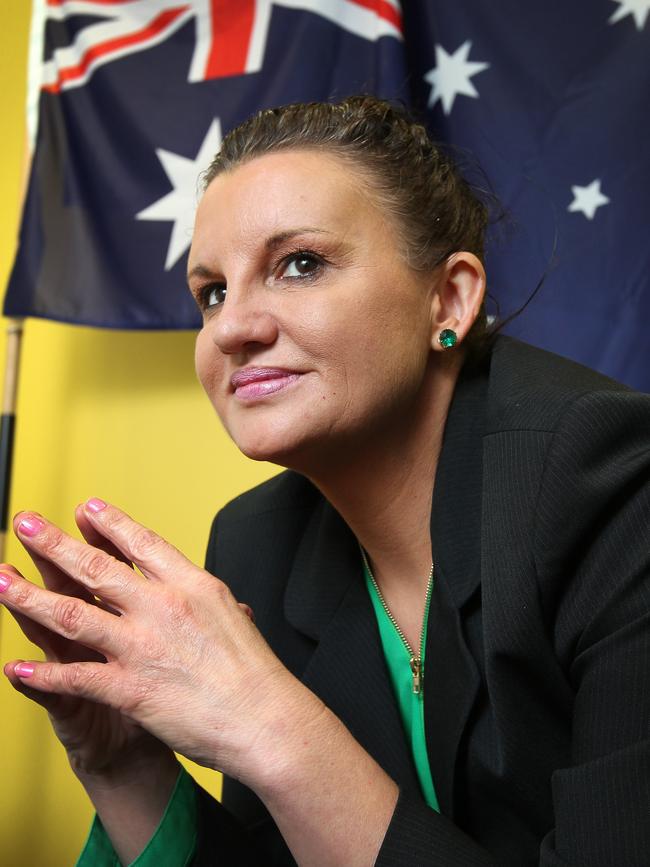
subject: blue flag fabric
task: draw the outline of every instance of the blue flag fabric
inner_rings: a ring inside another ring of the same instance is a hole
[[[493,189],[508,213],[493,228],[487,263],[490,289],[503,318],[524,304],[543,275],[544,283],[525,311],[508,326],[511,333],[582,362],[643,390],[650,390],[650,343],[645,332],[650,316],[650,249],[644,231],[650,188],[650,117],[646,108],[650,91],[650,0],[532,0],[528,3],[487,4],[480,0],[228,0],[35,0],[30,82],[38,92],[33,161],[18,252],[5,300],[4,315],[34,316],[103,327],[153,329],[197,328],[200,319],[185,285],[184,274],[199,186],[196,180],[218,148],[223,134],[258,108],[365,92],[409,102],[424,115],[434,137],[452,145],[471,181]]]

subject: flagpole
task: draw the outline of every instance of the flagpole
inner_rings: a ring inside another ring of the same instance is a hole
[[[9,507],[16,412],[16,401],[24,320],[20,318],[8,319],[7,334],[7,343],[4,388],[2,399],[2,412],[0,416],[0,561],[4,561],[6,540],[9,521]]]

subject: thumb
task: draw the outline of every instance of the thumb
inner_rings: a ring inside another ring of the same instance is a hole
[[[255,618],[254,613],[251,607],[245,603],[239,602],[238,604],[240,608],[244,611],[251,621],[251,622],[255,623]]]
[[[36,690],[29,687],[19,678],[15,671],[15,666],[25,662],[22,660],[15,660],[4,665],[4,673],[15,690],[42,707],[49,713],[55,716],[63,697],[57,694],[52,694]]]

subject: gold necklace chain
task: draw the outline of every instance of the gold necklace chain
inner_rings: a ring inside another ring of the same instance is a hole
[[[378,597],[386,614],[393,625],[409,656],[409,662],[413,678],[413,693],[420,696],[423,691],[423,671],[424,637],[428,610],[433,586],[434,566],[432,562],[427,584],[424,613],[420,636],[419,655],[416,654],[388,606],[370,567],[365,551],[361,546],[361,551],[364,564]]]

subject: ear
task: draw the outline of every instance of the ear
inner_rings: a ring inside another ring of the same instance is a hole
[[[469,252],[461,251],[451,255],[442,265],[437,273],[437,280],[431,303],[431,347],[437,351],[445,351],[439,339],[442,332],[448,329],[456,334],[456,345],[460,344],[471,328],[479,312],[485,294],[486,278],[484,267],[478,257]]]

